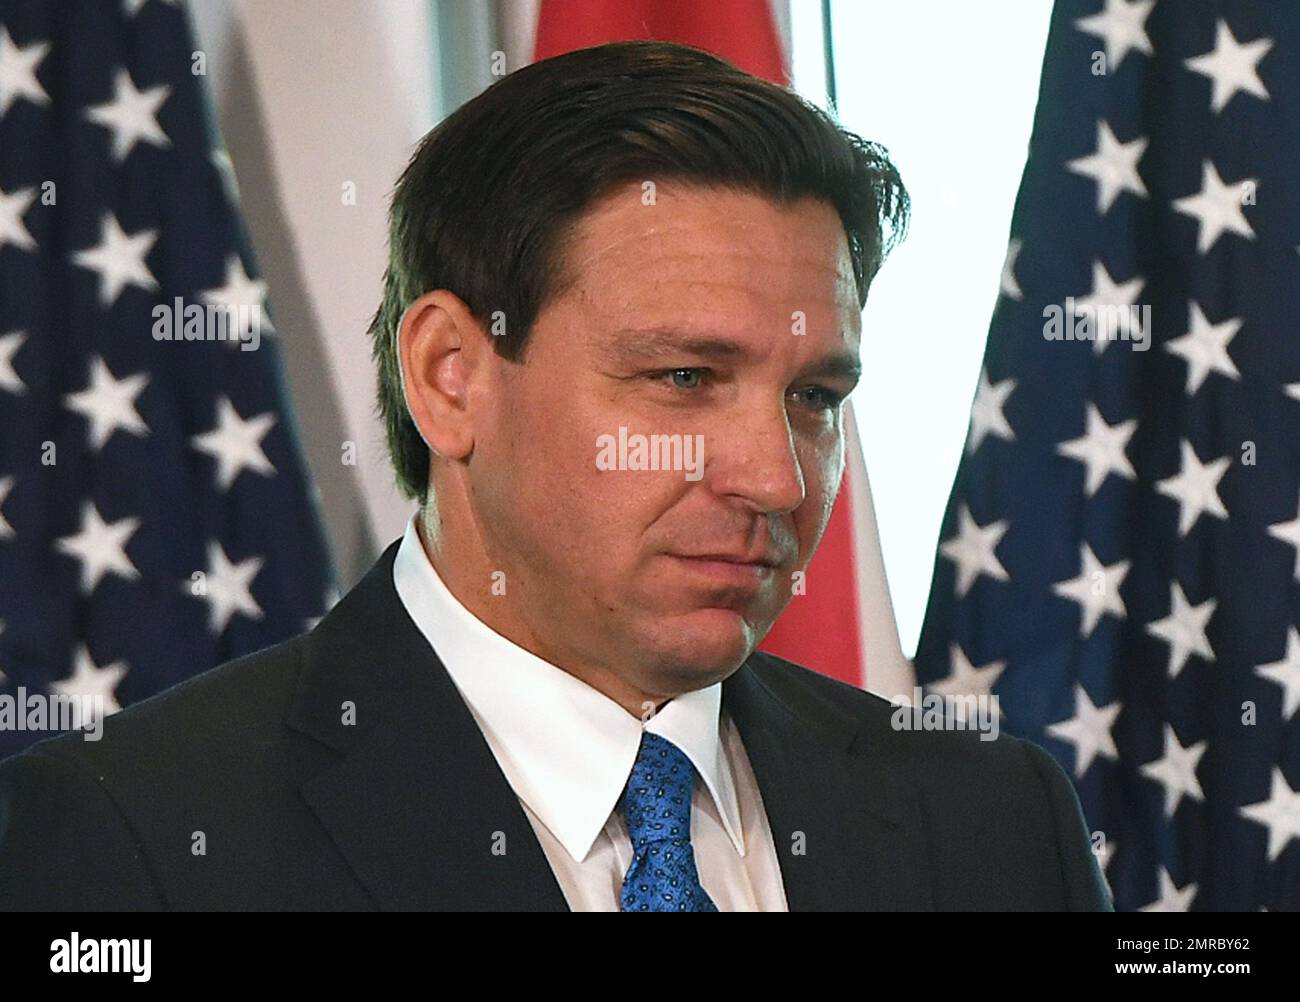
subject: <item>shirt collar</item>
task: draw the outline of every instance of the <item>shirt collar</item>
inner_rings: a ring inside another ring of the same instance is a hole
[[[395,588],[409,616],[436,652],[494,749],[515,791],[576,862],[585,859],[621,796],[640,746],[643,723],[602,692],[508,640],[472,614],[446,587],[425,553],[412,516],[396,555],[393,573]],[[724,827],[739,856],[745,853],[737,795],[720,736],[721,682],[671,699],[643,727],[671,741],[688,756],[713,800]]]

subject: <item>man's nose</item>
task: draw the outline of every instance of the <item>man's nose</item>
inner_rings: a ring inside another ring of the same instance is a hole
[[[794,510],[804,501],[806,494],[803,472],[785,406],[779,405],[756,410],[751,408],[729,415],[704,438],[705,474],[714,493],[725,498],[734,498],[761,515],[783,514]]]

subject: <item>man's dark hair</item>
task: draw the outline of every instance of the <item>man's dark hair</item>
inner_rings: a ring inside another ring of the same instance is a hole
[[[497,353],[521,362],[531,326],[542,308],[576,279],[564,269],[564,244],[585,211],[608,191],[634,180],[681,181],[751,192],[783,204],[810,195],[834,206],[844,224],[861,306],[884,256],[906,229],[910,201],[885,149],[841,128],[830,116],[786,88],[764,81],[707,52],[669,42],[629,41],[582,49],[529,65],[501,79],[455,111],[424,137],[396,186],[389,215],[389,256],[382,302],[370,327],[379,380],[379,403],[398,484],[406,495],[425,501],[430,455],[404,404],[397,333],[405,309],[424,292],[445,288],[460,297],[482,324],[504,317],[507,333],[491,337]]]

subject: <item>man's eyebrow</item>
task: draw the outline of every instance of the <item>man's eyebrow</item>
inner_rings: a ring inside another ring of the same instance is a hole
[[[862,375],[862,365],[860,359],[855,355],[847,353],[836,354],[815,362],[805,369],[805,374],[811,376],[821,376],[846,379],[856,383]]]
[[[602,347],[609,355],[620,358],[679,360],[683,354],[709,359],[728,360],[744,359],[753,355],[752,349],[743,343],[721,335],[713,335],[660,327],[618,330]],[[855,382],[861,377],[862,365],[857,355],[844,351],[814,361],[805,368],[804,376],[824,376],[845,378]]]
[[[672,328],[642,328],[615,330],[613,338],[602,346],[611,354],[623,357],[650,358],[666,358],[684,353],[706,358],[727,359],[743,358],[753,353],[741,342],[724,336],[690,332]]]

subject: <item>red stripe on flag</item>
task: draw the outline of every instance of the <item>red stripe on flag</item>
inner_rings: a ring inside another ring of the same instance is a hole
[[[768,0],[568,0],[542,0],[534,56],[540,60],[579,48],[627,39],[648,39],[676,42],[711,51],[751,73],[779,83],[788,83],[786,64]]]
[[[787,64],[767,0],[542,0],[535,47],[535,59],[544,59],[579,48],[627,39],[653,39],[690,45],[713,52],[749,72],[782,85],[788,83]],[[854,685],[863,685],[864,675],[850,490],[846,481],[834,505],[828,527],[806,574],[807,593],[795,597],[762,644],[762,649]]]

